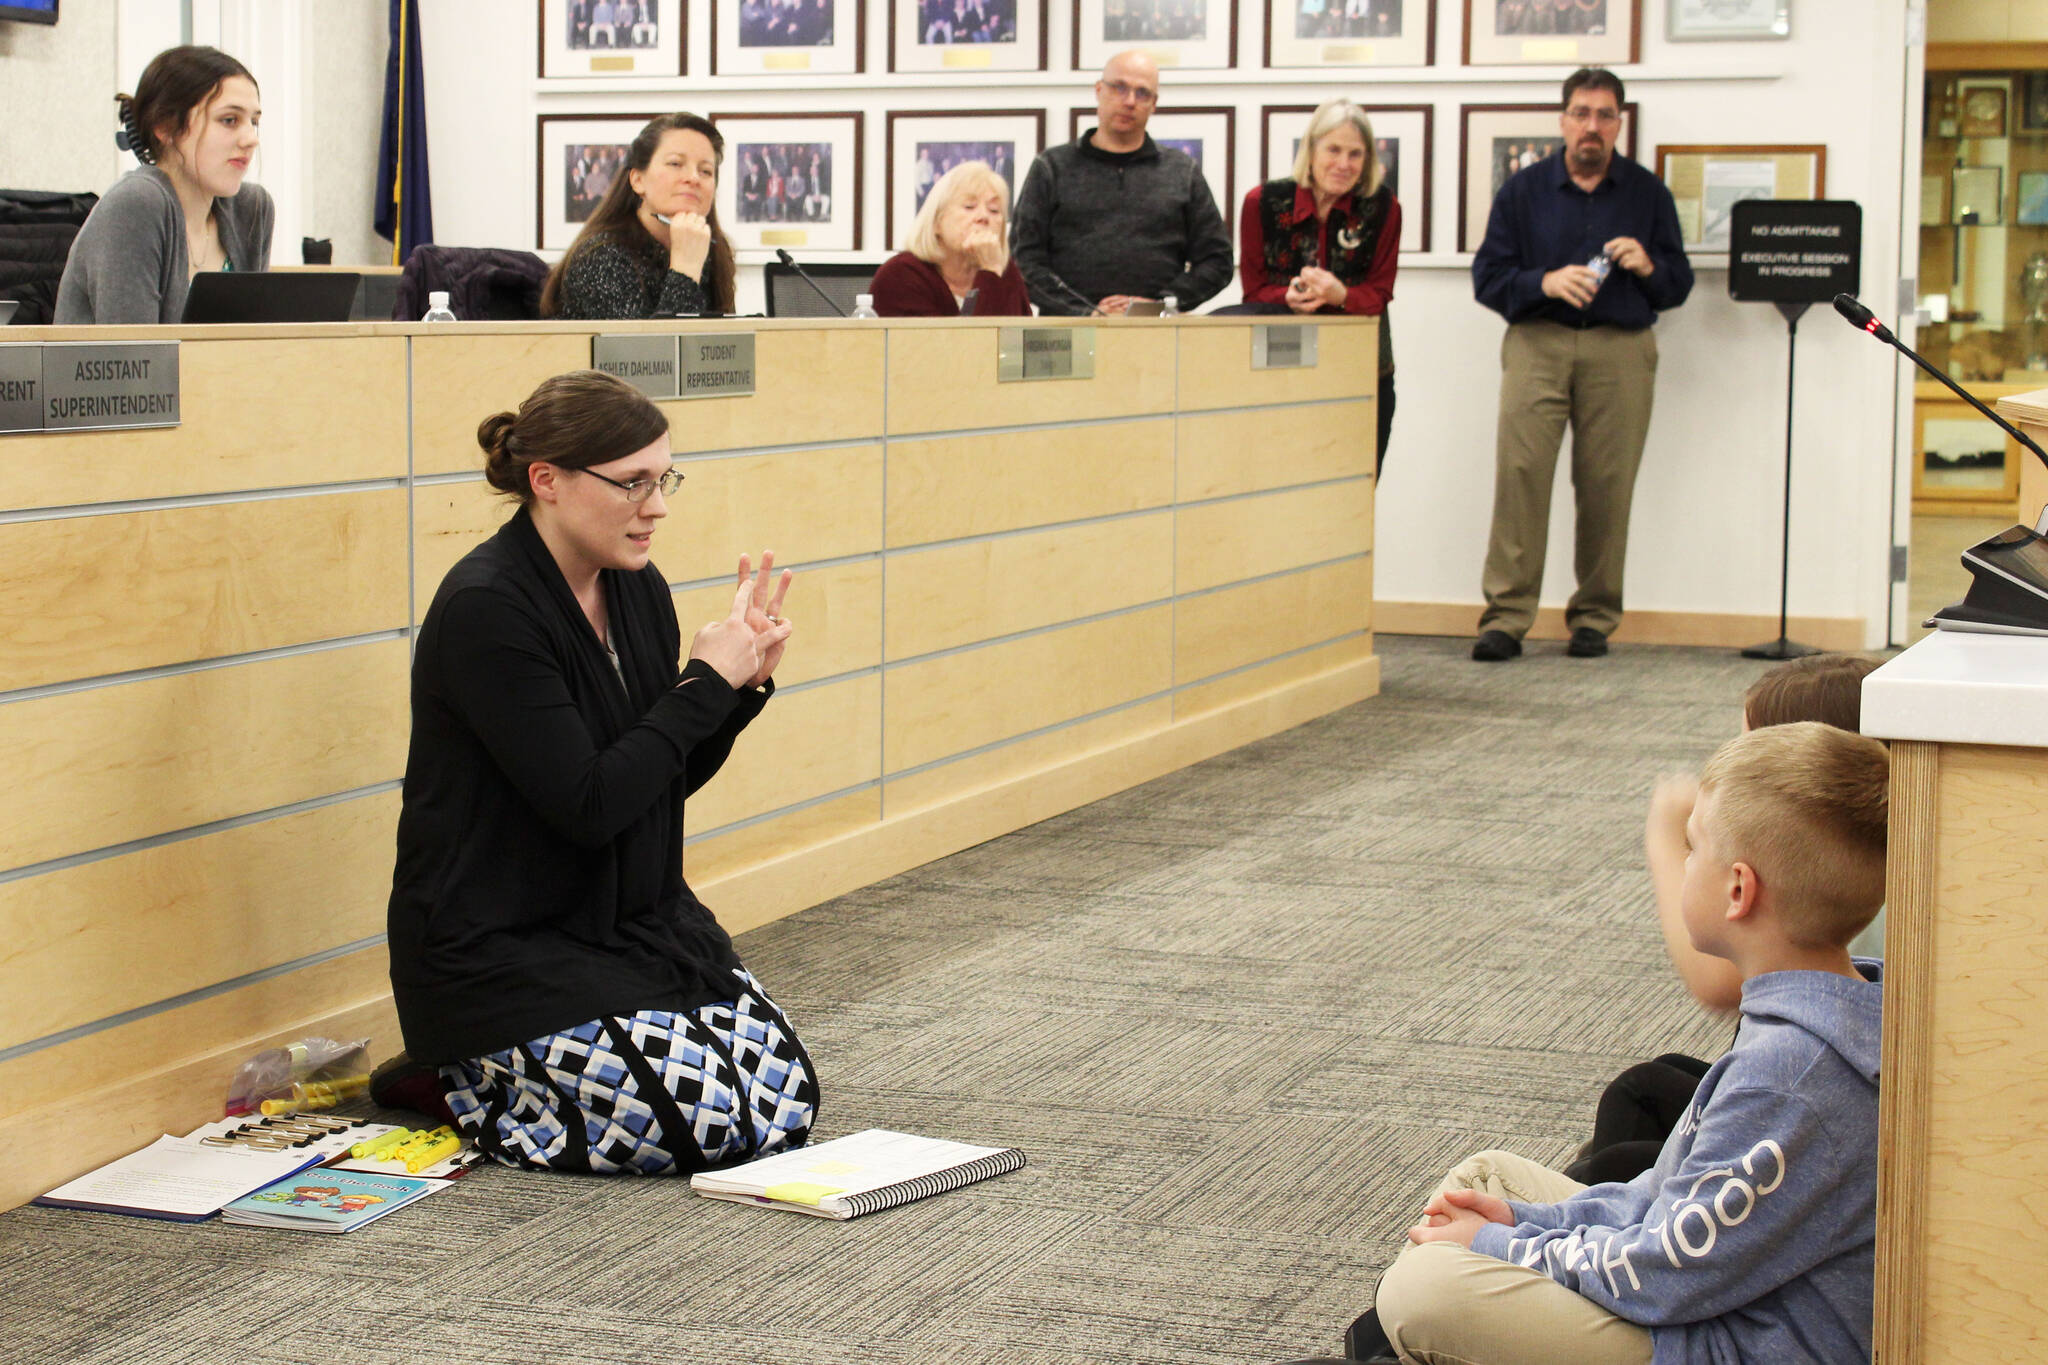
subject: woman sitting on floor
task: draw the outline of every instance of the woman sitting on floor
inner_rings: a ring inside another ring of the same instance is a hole
[[[1008,187],[984,161],[968,161],[952,168],[934,184],[918,213],[903,250],[878,269],[870,287],[876,312],[882,316],[959,317],[967,294],[975,293],[975,316],[1031,316],[1026,283],[1008,251]]]
[[[716,218],[715,191],[724,148],[723,137],[708,120],[694,114],[680,113],[654,117],[629,144],[624,173],[616,177],[561,261],[552,269],[543,287],[540,309],[543,317],[573,319],[636,319],[700,314],[721,315],[733,312],[736,268],[733,251]]]
[[[412,730],[389,915],[391,978],[408,1053],[440,1070],[457,1123],[490,1155],[506,1163],[591,1172],[687,1173],[799,1145],[809,1132],[819,1094],[809,1059],[789,1022],[741,963],[728,936],[683,880],[684,801],[719,770],[739,733],[766,705],[791,626],[779,616],[790,574],[770,589],[772,555],[764,553],[758,576],[743,556],[730,615],[697,631],[679,672],[680,635],[667,580],[650,561],[650,543],[683,476],[671,466],[667,418],[644,396],[612,376],[585,370],[545,380],[517,411],[490,415],[478,427],[489,483],[520,502],[507,524],[447,573],[420,629],[412,672]]]

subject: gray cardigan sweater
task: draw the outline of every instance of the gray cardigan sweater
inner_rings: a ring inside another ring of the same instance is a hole
[[[123,176],[96,205],[74,240],[59,287],[53,320],[56,325],[118,324],[123,325],[173,324],[180,322],[190,285],[187,235],[182,207],[169,177],[155,166],[141,166]],[[274,220],[273,202],[261,185],[246,181],[232,199],[216,198],[213,210],[230,269],[241,273],[268,269]]]
[[[1226,287],[1232,271],[1231,240],[1205,178],[1192,158],[1175,149],[1159,147],[1148,135],[1139,151],[1121,155],[1106,153],[1091,144],[1092,128],[1075,142],[1049,148],[1035,160],[1018,195],[1013,220],[1012,253],[1042,313],[1077,315],[1102,298],[1116,293],[1154,300],[1173,292],[1182,311],[1191,311]]]

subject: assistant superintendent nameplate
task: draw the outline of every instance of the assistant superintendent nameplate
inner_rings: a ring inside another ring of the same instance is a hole
[[[1253,327],[1251,365],[1254,370],[1317,367],[1317,327],[1305,324],[1260,324]]]
[[[678,337],[679,363],[677,396],[686,399],[753,395],[756,382],[755,353],[755,333],[712,333],[708,334],[685,334]]]
[[[998,382],[1045,380],[1089,379],[1094,377],[1095,331],[1093,327],[1003,327],[998,329]]]
[[[44,430],[68,430],[178,426],[179,422],[179,344],[173,343],[61,343],[44,345],[42,373]]]

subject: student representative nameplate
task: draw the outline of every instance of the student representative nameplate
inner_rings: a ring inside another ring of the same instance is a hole
[[[684,399],[741,396],[749,396],[755,393],[755,334],[747,333],[684,334],[677,338],[679,357],[677,396]]]
[[[1317,367],[1317,327],[1307,324],[1258,324],[1252,328],[1251,367],[1256,370]]]
[[[592,368],[621,379],[651,399],[672,399],[678,395],[677,368],[677,338],[673,335],[634,333],[630,334],[598,334],[591,339]]]
[[[1089,379],[1094,377],[1095,331],[1093,327],[1003,327],[998,329],[998,382],[1045,380]]]
[[[178,426],[180,421],[179,343],[53,343],[42,347],[43,429],[48,430],[79,430]]]

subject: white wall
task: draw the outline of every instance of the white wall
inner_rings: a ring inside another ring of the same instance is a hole
[[[113,100],[117,78],[116,12],[112,3],[64,4],[59,23],[51,26],[0,21],[0,188],[101,193],[120,173],[125,156],[112,141],[119,121]]]
[[[1259,0],[1240,0],[1240,68],[1229,72],[1167,71],[1163,105],[1235,105],[1238,194],[1257,177],[1262,104],[1310,102],[1339,90],[1367,103],[1435,106],[1431,252],[1405,258],[1393,310],[1401,398],[1379,505],[1376,592],[1382,600],[1473,604],[1490,514],[1500,319],[1472,301],[1467,257],[1455,253],[1460,104],[1553,101],[1565,68],[1459,68],[1464,4],[1439,0],[1436,67],[1390,73],[1263,73]],[[865,78],[709,78],[709,0],[689,0],[686,79],[538,82],[535,24],[496,0],[424,0],[422,8],[437,235],[441,242],[533,248],[536,117],[543,113],[863,109],[865,113],[865,259],[883,257],[885,114],[891,109],[1046,107],[1049,137],[1064,137],[1071,106],[1089,103],[1092,74],[1070,70],[1070,0],[1052,0],[1049,73],[914,79],[887,75],[887,2],[869,0]],[[1785,418],[1786,327],[1774,308],[1730,302],[1725,269],[1703,258],[1691,302],[1661,322],[1659,400],[1639,487],[1628,575],[1631,608],[1775,614]],[[1658,143],[1826,143],[1828,196],[1858,200],[1864,207],[1864,295],[1888,317],[1896,311],[1908,0],[1800,0],[1788,42],[1666,43],[1662,0],[1647,0],[1642,63],[1621,70],[1641,111],[1640,159],[1652,164]],[[1895,445],[1895,368],[1887,353],[1824,310],[1809,314],[1799,336],[1791,597],[1792,614],[1863,619],[1869,645],[1886,639]],[[1562,460],[1544,602],[1561,604],[1571,590],[1568,449]],[[759,306],[758,271],[743,270],[742,309]]]

